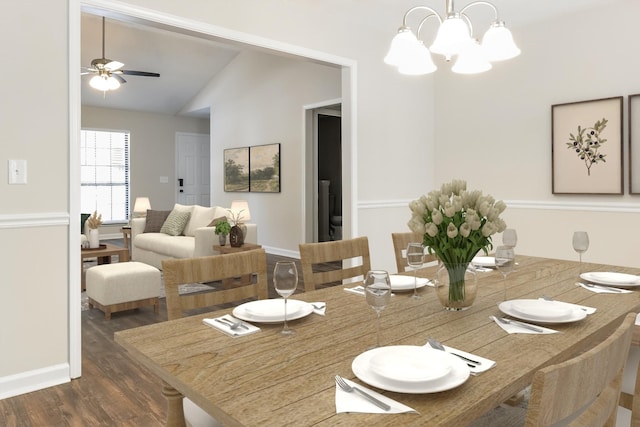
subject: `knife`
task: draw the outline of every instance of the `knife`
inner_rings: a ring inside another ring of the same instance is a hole
[[[543,330],[539,328],[526,323],[521,322],[505,318],[499,317],[497,317],[498,320],[503,323],[507,324],[511,324],[536,332],[541,333],[545,332]]]

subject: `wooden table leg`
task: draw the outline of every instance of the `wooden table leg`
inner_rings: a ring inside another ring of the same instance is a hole
[[[186,424],[184,416],[183,403],[183,396],[170,385],[163,381],[162,393],[167,400],[167,418],[166,427],[186,427]]]

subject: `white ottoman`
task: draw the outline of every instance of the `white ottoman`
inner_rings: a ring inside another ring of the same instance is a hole
[[[159,297],[161,282],[161,272],[156,268],[140,262],[124,262],[100,265],[89,268],[86,273],[86,290],[90,309],[95,307],[104,312],[107,320],[111,319],[111,313],[126,310],[137,308],[148,305],[153,305],[155,314],[159,312]]]

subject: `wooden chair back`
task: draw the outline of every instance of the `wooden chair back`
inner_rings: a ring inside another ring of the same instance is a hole
[[[630,353],[625,367],[624,376],[628,376],[633,380],[633,389],[629,383],[626,386],[628,390],[624,392],[625,384],[623,378],[623,389],[620,394],[619,406],[631,411],[631,426],[636,427],[640,427],[640,358],[638,354],[640,343],[640,326],[636,323],[633,328]]]
[[[406,250],[409,243],[423,243],[423,237],[421,234],[412,232],[405,232],[401,233],[391,233],[394,249],[398,274],[406,271],[408,266],[406,258]],[[424,257],[424,264],[436,260],[435,255],[426,253]]]
[[[586,427],[587,426],[615,426],[623,370],[630,347],[632,331],[636,315],[630,312],[625,318],[622,324],[606,339],[588,351],[564,362],[546,367],[534,373],[525,426],[551,426],[563,420],[563,425]]]
[[[360,276],[364,277],[371,267],[368,237],[358,237],[353,239],[315,243],[307,243],[299,245],[304,284],[306,292],[315,290],[316,286],[331,284],[339,284],[346,280],[356,278]]]
[[[185,311],[238,301],[249,298],[268,299],[268,284],[267,277],[266,254],[263,248],[244,252],[195,258],[164,260],[162,261],[168,318],[170,320],[181,318]],[[202,283],[234,279],[242,276],[251,278],[250,283],[231,286],[225,289],[202,293],[184,294],[179,294],[179,285],[191,283]]]

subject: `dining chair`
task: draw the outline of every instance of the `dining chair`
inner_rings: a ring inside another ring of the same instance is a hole
[[[616,423],[617,410],[623,371],[629,350],[636,315],[630,312],[621,324],[611,335],[591,349],[573,358],[555,365],[548,366],[536,372],[533,377],[525,424],[526,427],[547,426],[559,424],[571,426],[601,426],[614,427]]]
[[[268,289],[266,255],[264,248],[249,251],[195,258],[164,260],[162,261],[168,320],[180,319],[185,312],[201,308],[239,301],[251,298],[268,299]],[[182,398],[182,406],[187,427],[220,427],[224,425],[211,416],[187,398]],[[215,282],[224,281],[229,284],[228,288],[201,293],[179,294],[179,288],[181,284]],[[178,404],[176,397],[172,396],[169,404],[173,405]],[[246,283],[242,278],[248,275],[252,278],[251,283]]]
[[[618,412],[618,425],[629,425],[633,427],[640,427],[640,329],[640,315],[637,315],[632,335],[631,346],[624,370]]]
[[[420,233],[408,232],[401,233],[397,232],[391,234],[393,243],[398,274],[407,271],[408,267],[406,256],[407,247],[409,243],[423,243],[423,237]],[[423,262],[426,263],[438,260],[434,254],[425,254]]]
[[[305,291],[310,292],[320,285],[339,284],[344,283],[345,280],[358,278],[365,275],[371,268],[369,245],[367,237],[357,237],[357,238],[326,242],[300,244],[299,246]]]

